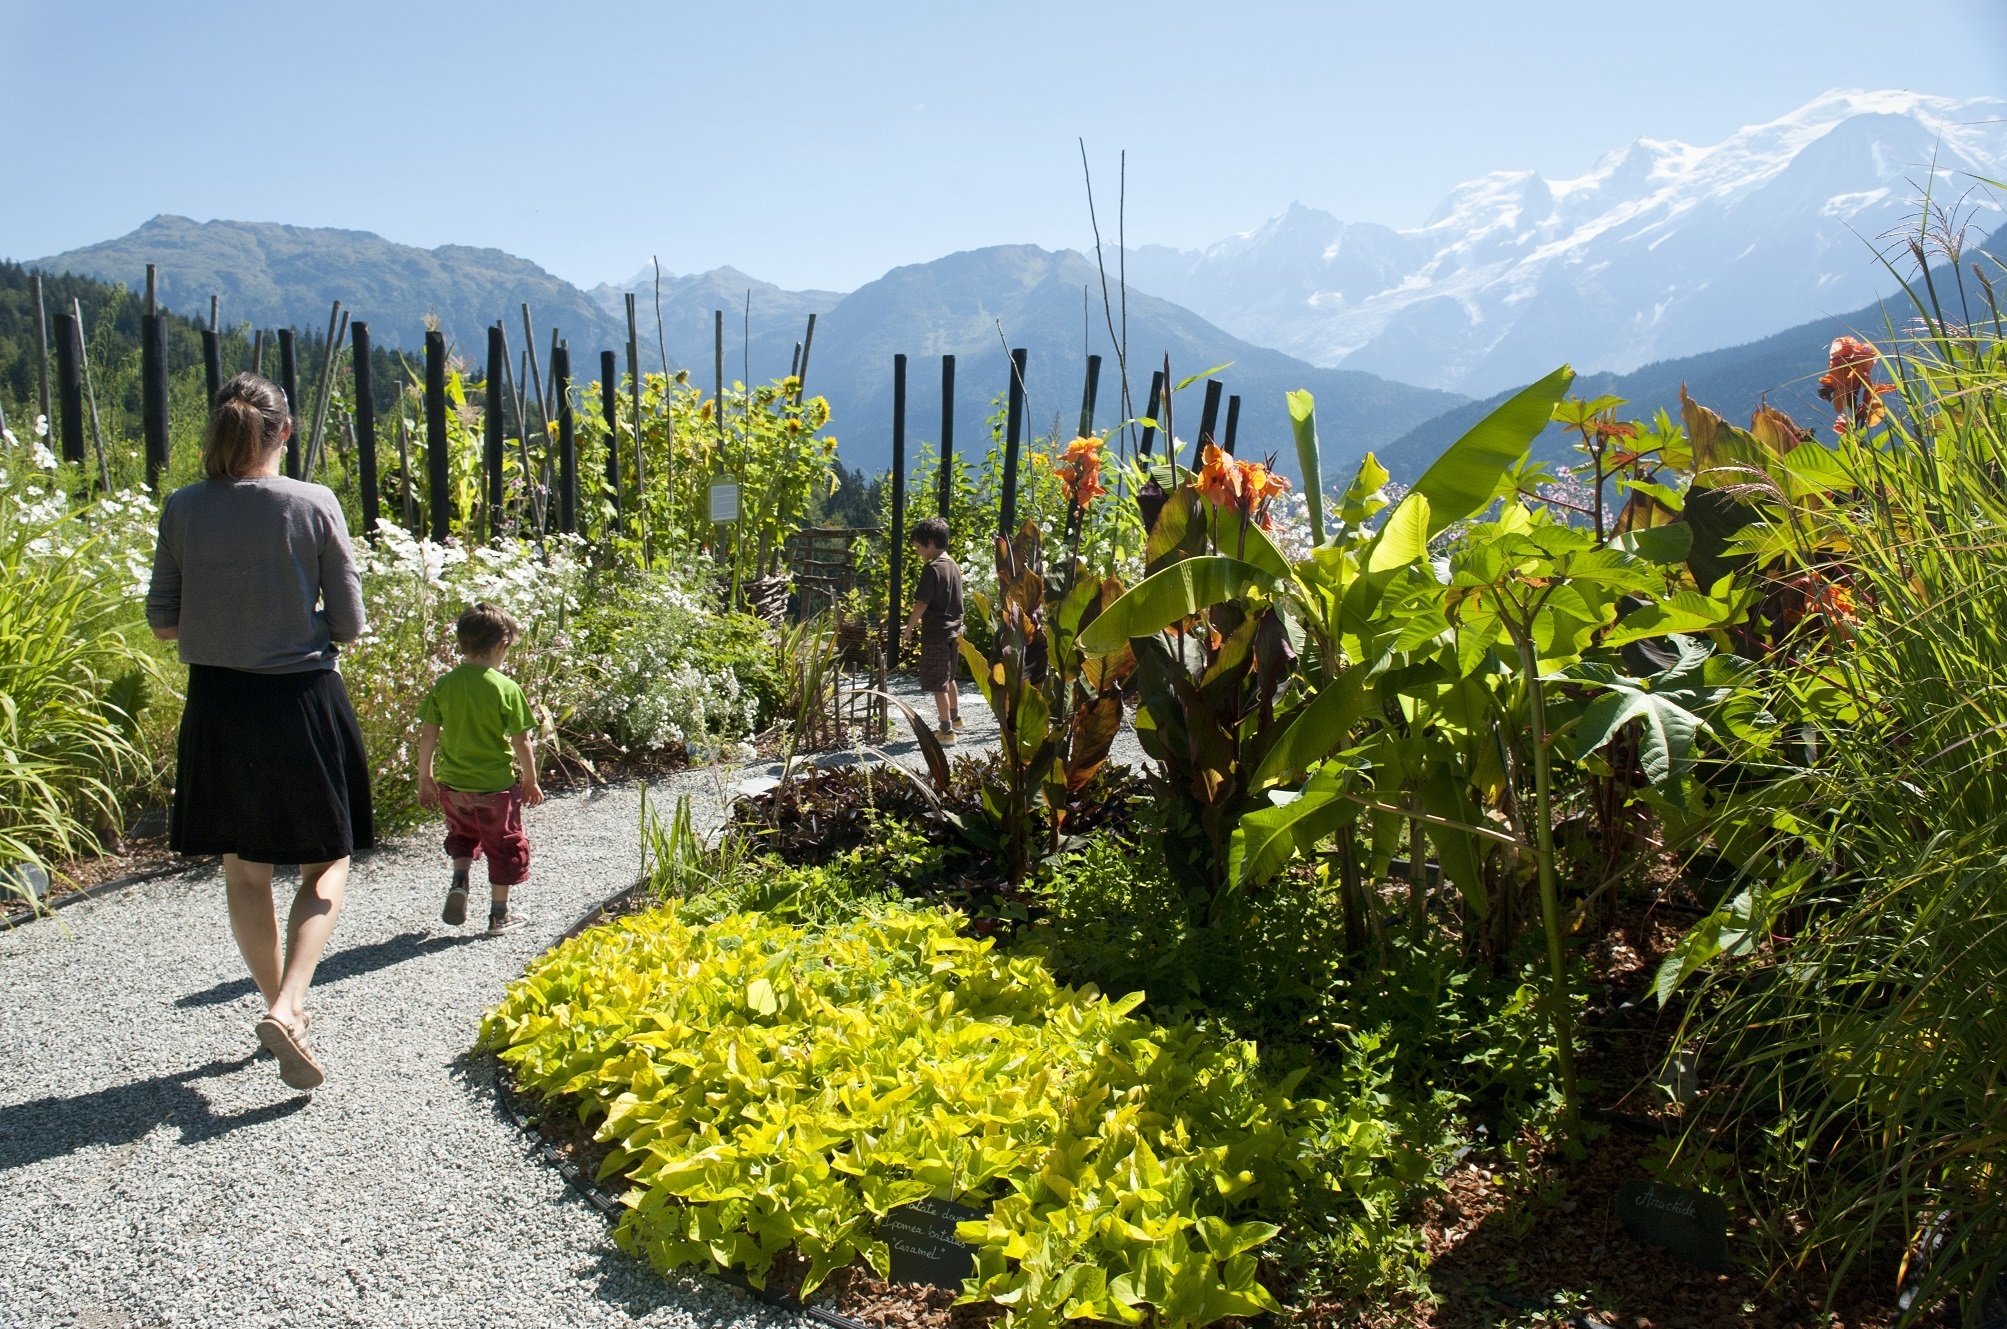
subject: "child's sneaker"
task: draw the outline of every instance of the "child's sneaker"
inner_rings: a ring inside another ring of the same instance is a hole
[[[456,926],[464,925],[466,919],[469,885],[468,879],[464,876],[456,874],[450,887],[442,914],[442,921],[449,925]]]
[[[937,740],[943,746],[949,746],[957,743],[957,736],[952,726],[942,726],[937,733]]]
[[[516,931],[525,926],[528,920],[523,916],[511,910],[499,914],[491,911],[486,935],[493,937]]]
[[[951,717],[951,724],[954,729],[959,731],[965,727],[965,723],[959,712],[955,712]]]

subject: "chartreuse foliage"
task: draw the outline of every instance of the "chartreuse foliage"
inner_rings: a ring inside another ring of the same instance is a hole
[[[694,927],[672,905],[586,932],[540,960],[487,1018],[481,1036],[534,1092],[577,1103],[615,1148],[601,1172],[631,1181],[617,1240],[665,1269],[712,1262],[764,1280],[777,1256],[792,1249],[809,1262],[804,1292],[861,1255],[885,1273],[889,1254],[873,1233],[878,1217],[927,1195],[988,1209],[988,1219],[961,1227],[979,1254],[963,1300],[1003,1303],[1013,1324],[1043,1326],[1065,1318],[1186,1326],[1277,1308],[1256,1274],[1259,1248],[1280,1230],[1269,1219],[1313,1212],[1336,1230],[1383,1215],[1399,1191],[1384,1162],[1396,1150],[1364,1094],[1349,1112],[1292,1096],[1302,1074],[1273,1078],[1249,1045],[1185,1025],[1162,1026],[1134,1015],[1141,993],[1119,1000],[1059,985],[1039,957],[1007,955],[958,933],[952,913],[897,910],[811,931],[743,913]]]

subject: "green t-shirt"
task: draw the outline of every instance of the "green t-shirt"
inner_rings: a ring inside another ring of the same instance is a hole
[[[517,782],[510,739],[535,727],[524,693],[512,680],[490,667],[464,663],[441,676],[420,705],[419,720],[441,726],[442,732],[435,760],[434,777],[439,784],[461,792],[490,793],[509,789]]]

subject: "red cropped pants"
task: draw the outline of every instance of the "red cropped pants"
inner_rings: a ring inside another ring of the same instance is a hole
[[[522,825],[523,794],[520,783],[508,790],[490,793],[474,793],[441,788],[441,802],[447,826],[444,848],[448,858],[478,858],[486,854],[488,879],[491,886],[513,886],[529,879],[530,847]]]

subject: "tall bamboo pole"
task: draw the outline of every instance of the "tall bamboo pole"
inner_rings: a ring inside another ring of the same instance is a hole
[[[800,405],[804,398],[806,378],[817,316],[812,312],[808,317],[805,334],[801,347],[796,396],[796,404]]]
[[[1230,456],[1235,454],[1237,431],[1241,402],[1241,395],[1235,394],[1228,398],[1226,419],[1221,447],[1224,453]]]

